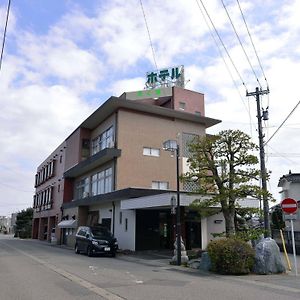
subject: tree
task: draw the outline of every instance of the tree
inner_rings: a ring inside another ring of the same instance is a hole
[[[28,208],[25,210],[23,210],[17,214],[16,221],[16,235],[22,238],[30,238],[31,236],[32,222],[33,214],[33,210],[32,208]]]
[[[190,170],[181,178],[185,181],[194,181],[197,185],[197,192],[204,195],[211,195],[205,200],[196,200],[198,207],[211,207],[219,204],[225,219],[226,236],[235,235],[235,224],[234,220],[236,209],[238,205],[237,200],[250,196],[259,198],[263,195],[263,191],[260,186],[253,184],[260,179],[260,170],[255,167],[258,163],[258,159],[252,152],[258,150],[258,146],[252,142],[250,136],[238,130],[225,130],[214,136],[197,137],[189,144],[190,156],[188,160]]]
[[[283,215],[282,210],[280,206],[281,205],[276,205],[273,209],[272,213],[271,214],[271,227],[274,229],[278,229],[276,230],[283,229],[285,226],[285,221],[283,219]]]

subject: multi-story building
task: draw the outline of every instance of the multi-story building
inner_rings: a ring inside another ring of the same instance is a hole
[[[101,223],[109,227],[118,239],[120,248],[133,250],[173,248],[175,219],[171,212],[171,199],[176,193],[176,162],[174,156],[162,149],[166,140],[177,140],[180,151],[180,173],[187,171],[188,143],[196,136],[204,136],[206,128],[221,122],[205,116],[203,94],[177,87],[168,87],[164,88],[125,93],[119,97],[111,97],[83,122],[79,126],[38,168],[36,179],[36,194],[34,200],[33,238],[50,240],[55,227],[57,240],[70,245],[74,244],[74,234],[77,226]],[[188,247],[204,248],[211,237],[210,232],[224,232],[224,223],[220,215],[201,219],[187,206],[198,197],[189,193],[193,187],[192,183],[180,184],[181,198],[182,235]]]
[[[57,227],[58,221],[60,221],[62,214],[63,194],[65,184],[63,175],[65,170],[66,143],[65,141],[59,146],[38,166],[35,178],[35,187],[36,189],[33,202],[33,208],[34,210],[32,228],[32,237],[35,239],[46,240],[51,241],[51,233],[56,232],[57,237],[60,238],[60,231]]]

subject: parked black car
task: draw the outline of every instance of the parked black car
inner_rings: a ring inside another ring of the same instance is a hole
[[[85,226],[80,226],[78,229],[76,234],[75,251],[78,254],[82,252],[87,254],[88,256],[92,256],[95,254],[108,254],[114,257],[118,248],[118,244],[117,240],[109,230],[104,226],[98,225],[93,227]]]

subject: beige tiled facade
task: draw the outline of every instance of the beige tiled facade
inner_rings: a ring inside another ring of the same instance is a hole
[[[120,97],[111,97],[78,127],[47,159],[42,165],[57,154],[61,161],[57,166],[55,173],[48,184],[53,184],[54,188],[52,199],[52,207],[46,212],[36,209],[34,220],[33,237],[50,240],[51,228],[55,227],[58,242],[69,243],[74,243],[74,227],[66,228],[63,221],[69,220],[69,224],[85,225],[104,221],[124,244],[125,248],[134,249],[139,236],[144,236],[138,223],[143,217],[151,219],[151,213],[137,210],[122,210],[121,200],[143,197],[144,201],[153,195],[176,190],[176,159],[171,153],[163,150],[162,145],[167,140],[175,140],[179,143],[180,155],[180,173],[184,170],[186,161],[185,155],[182,150],[186,145],[185,136],[205,135],[206,128],[216,124],[220,121],[205,117],[204,110],[204,95],[199,93],[179,88],[168,88],[162,92],[163,97],[139,99],[140,92],[125,93]],[[172,217],[164,204],[164,208],[154,207],[157,222],[161,222],[160,226],[167,226],[162,230],[171,230]],[[172,244],[172,236],[168,236],[168,244]],[[155,155],[149,155],[149,151],[154,151]],[[43,186],[37,188],[37,194]],[[179,190],[184,190],[181,184]],[[143,246],[141,240],[138,245]]]

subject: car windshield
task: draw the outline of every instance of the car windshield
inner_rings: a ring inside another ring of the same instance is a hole
[[[95,237],[111,237],[112,235],[112,233],[105,227],[93,227],[95,228],[91,228],[92,235]]]

